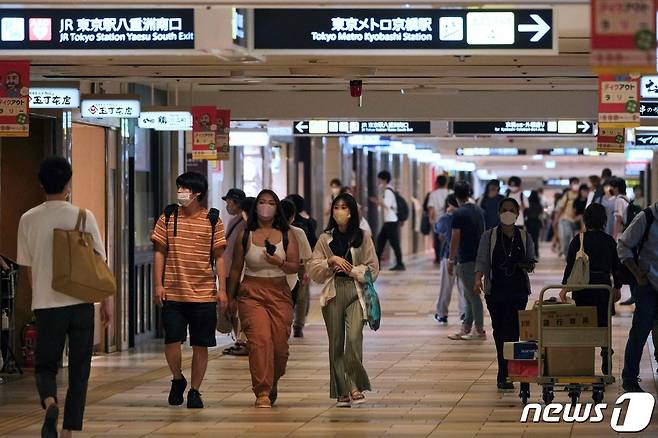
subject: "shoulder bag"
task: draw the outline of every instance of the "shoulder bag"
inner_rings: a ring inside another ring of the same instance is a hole
[[[369,326],[373,331],[377,331],[379,329],[381,320],[381,308],[379,298],[374,286],[374,282],[372,276],[372,272],[370,268],[368,268],[365,274],[366,283],[363,288],[363,295],[366,306],[367,320]]]
[[[579,233],[580,243],[580,248],[576,255],[576,256],[570,275],[567,281],[567,286],[572,285],[578,285],[589,284],[590,278],[589,258],[584,249],[584,233]]]

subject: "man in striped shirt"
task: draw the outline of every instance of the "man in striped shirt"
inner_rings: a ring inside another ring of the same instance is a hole
[[[182,405],[187,382],[181,371],[181,345],[186,339],[189,326],[190,344],[193,348],[191,387],[188,393],[187,407],[194,409],[204,408],[199,390],[208,364],[208,347],[216,346],[217,303],[221,311],[225,311],[227,304],[225,269],[222,255],[226,246],[224,227],[217,214],[213,217],[201,204],[209,188],[205,176],[195,172],[186,172],[176,179],[178,207],[168,210],[159,218],[151,238],[155,248],[154,272],[155,302],[163,308],[162,315],[165,334],[165,355],[173,376],[168,403],[173,406]]]

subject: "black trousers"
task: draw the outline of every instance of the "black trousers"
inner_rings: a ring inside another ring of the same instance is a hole
[[[377,256],[381,261],[381,256],[385,248],[386,243],[389,242],[395,254],[397,265],[403,264],[402,255],[400,244],[400,227],[398,222],[385,222],[377,238]]]
[[[68,370],[69,382],[64,413],[63,428],[67,430],[78,431],[82,429],[88,382],[90,372],[94,333],[94,304],[80,304],[71,306],[48,309],[41,309],[35,310],[38,334],[35,355],[35,375],[37,388],[42,402],[51,396],[57,401],[57,385],[56,378],[67,336],[69,341],[69,365]]]
[[[528,232],[531,236],[533,240],[535,247],[536,257],[539,257],[539,237],[542,226],[541,220],[537,219],[526,219],[526,228]]]
[[[441,242],[438,235],[433,231],[432,230],[433,243],[433,247],[435,255],[435,261],[440,261],[442,257],[441,256],[442,243]]]
[[[505,383],[508,375],[507,370],[507,362],[504,358],[503,350],[505,342],[514,342],[519,340],[519,326],[518,311],[526,309],[528,298],[525,299],[497,302],[487,299],[487,305],[491,318],[494,340],[496,345],[498,366],[497,383]]]

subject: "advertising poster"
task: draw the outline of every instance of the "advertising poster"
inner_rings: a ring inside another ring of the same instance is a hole
[[[640,126],[640,82],[639,77],[604,75],[599,75],[599,96],[598,113],[599,127],[614,127],[619,128]]]
[[[29,95],[30,73],[30,65],[29,61],[0,61],[0,109],[0,137],[25,137],[29,136]]]
[[[625,128],[599,128],[599,131],[597,141],[597,152],[616,153],[625,153]]]
[[[595,72],[616,74],[631,73],[651,73],[656,71],[656,7],[655,0],[591,0],[591,64]]]
[[[229,132],[230,134],[230,110],[218,109],[217,112],[217,123],[218,127],[216,135],[217,154],[216,159],[222,161],[229,161],[230,159]]]
[[[193,119],[192,146],[193,160],[217,160],[217,145],[216,140],[218,128],[218,113],[216,107],[212,106],[198,106],[191,109]]]

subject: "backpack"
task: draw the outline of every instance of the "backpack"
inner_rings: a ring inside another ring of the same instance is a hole
[[[399,223],[402,223],[409,219],[410,213],[409,205],[403,197],[395,190],[389,187],[386,190],[390,190],[394,193],[397,205],[396,212]]]
[[[604,193],[603,187],[602,185],[598,187],[597,188],[592,199],[591,203],[601,204],[603,203]]]
[[[590,283],[590,270],[589,257],[584,249],[584,233],[579,233],[580,244],[580,248],[576,255],[572,269],[567,281],[567,286],[574,285],[585,285]]]
[[[641,239],[633,250],[634,260],[637,262],[643,247],[649,236],[651,228],[655,219],[651,206],[641,211],[645,213],[646,221],[646,226],[643,235]],[[636,280],[634,276],[628,268],[623,263],[617,272],[618,278],[622,284],[633,285],[635,284]]]
[[[215,261],[213,256],[213,252],[215,232],[215,228],[220,216],[219,210],[212,208],[208,212],[207,218],[211,225],[211,240],[209,260],[210,265],[214,269],[215,265]],[[178,204],[171,204],[166,206],[164,210],[165,222],[165,229],[168,230],[168,226],[171,216],[174,215],[174,237],[177,237],[177,222],[179,206]],[[166,234],[168,239],[168,231]]]
[[[640,206],[629,200],[625,197],[622,197],[628,204],[625,221],[624,222],[624,231],[630,225],[635,218],[642,210]]]

